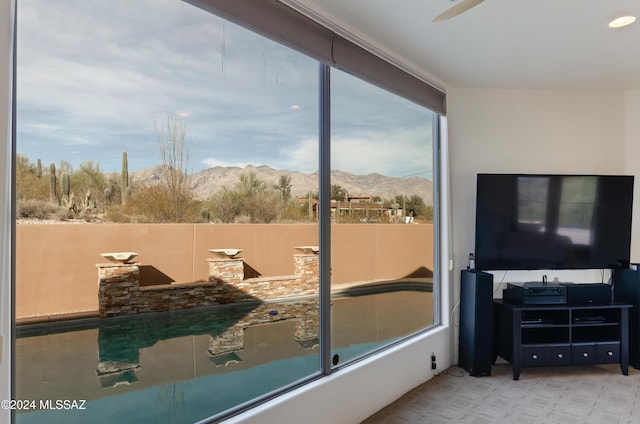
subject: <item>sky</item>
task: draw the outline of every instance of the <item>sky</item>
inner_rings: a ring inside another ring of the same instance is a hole
[[[81,162],[94,161],[105,172],[119,172],[121,164],[122,151],[126,149],[130,171],[162,164],[156,131],[173,115],[185,121],[185,136],[190,152],[189,168],[194,172],[213,166],[267,165],[277,169],[313,172],[318,169],[318,63],[311,59],[182,1],[174,0],[58,0],[20,0],[18,7],[17,68],[17,153],[26,156],[33,162],[40,158],[43,164],[69,162],[75,170]],[[332,168],[359,174],[375,172],[396,177],[418,176],[432,179],[431,112],[335,69],[331,74],[332,92]]]

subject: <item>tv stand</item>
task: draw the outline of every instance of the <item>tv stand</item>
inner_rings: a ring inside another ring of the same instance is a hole
[[[570,306],[564,305],[524,305],[509,303],[499,299],[494,299],[496,341],[494,357],[500,356],[513,365],[513,380],[519,380],[521,368],[539,366],[583,365],[611,363],[619,363],[623,375],[628,375],[628,313],[632,305],[624,303],[613,303],[601,305]]]

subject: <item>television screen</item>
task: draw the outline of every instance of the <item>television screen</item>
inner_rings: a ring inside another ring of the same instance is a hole
[[[614,267],[619,263],[628,263],[630,256],[631,230],[634,176],[591,175],[477,174],[476,230],[475,245],[476,268],[483,270],[583,269],[601,269]]]

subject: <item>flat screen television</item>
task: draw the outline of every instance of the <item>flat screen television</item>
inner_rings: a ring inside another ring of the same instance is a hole
[[[630,251],[634,177],[614,175],[551,175],[517,174],[477,174],[475,253],[476,269],[486,270],[585,269],[601,269],[610,268],[630,262]]]

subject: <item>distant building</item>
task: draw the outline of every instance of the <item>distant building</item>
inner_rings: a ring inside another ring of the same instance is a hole
[[[331,200],[331,216],[332,222],[364,222],[372,223],[379,222],[385,223],[392,222],[396,222],[400,223],[405,222],[403,210],[401,205],[388,201],[374,201],[372,196],[362,195],[356,196],[348,195],[346,200],[343,201]],[[311,212],[313,219],[317,220],[319,203],[317,199],[311,199]],[[304,205],[309,205],[309,198],[298,198],[299,204]]]

